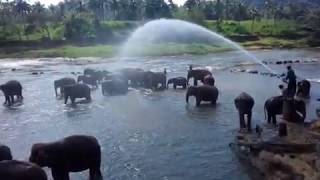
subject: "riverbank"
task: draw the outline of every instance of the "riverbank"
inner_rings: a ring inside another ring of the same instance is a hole
[[[86,57],[100,57],[104,58],[111,57],[118,54],[121,49],[121,45],[100,44],[80,45],[62,45],[51,47],[35,47],[28,45],[28,47],[20,46],[15,46],[9,47],[11,51],[8,51],[8,47],[0,47],[0,58],[33,58],[56,57],[67,57],[71,58]],[[201,44],[197,43],[189,44],[183,44],[167,43],[165,44],[149,45],[145,47],[136,47],[131,55],[140,56],[162,56],[175,55],[190,54],[197,55],[213,53],[224,51],[232,50],[232,48],[213,45]],[[268,37],[266,38],[261,38],[256,41],[249,41],[238,43],[246,49],[262,49],[285,48],[289,49],[294,48],[305,48],[309,47],[306,42],[306,39],[291,40]]]

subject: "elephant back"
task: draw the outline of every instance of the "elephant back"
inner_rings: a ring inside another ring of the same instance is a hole
[[[253,108],[254,104],[254,98],[248,94],[244,92],[241,93],[241,94],[236,97],[234,101],[235,105],[238,110],[249,111]]]

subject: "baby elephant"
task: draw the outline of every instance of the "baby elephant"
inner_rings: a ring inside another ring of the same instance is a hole
[[[67,78],[62,78],[54,81],[54,86],[56,97],[57,95],[57,89],[60,88],[60,94],[63,95],[64,93],[64,86],[69,85],[76,84],[76,83],[75,79],[71,78],[69,78],[65,77]]]
[[[254,99],[248,94],[244,92],[243,92],[235,98],[234,102],[237,109],[239,113],[240,121],[240,127],[241,129],[246,128],[250,133],[251,129],[251,123],[252,109],[254,105]],[[245,123],[245,115],[247,115],[247,123]]]
[[[4,104],[8,104],[8,106],[11,106],[14,102],[14,98],[15,94],[18,98],[19,99],[23,99],[22,92],[22,88],[21,83],[15,80],[10,80],[12,81],[9,81],[4,84],[0,85],[0,89],[2,90],[5,97],[5,101]]]
[[[0,174],[1,180],[47,180],[47,176],[44,170],[43,170],[38,166],[34,164],[27,162],[12,160],[3,160],[5,161],[0,161]]]
[[[52,174],[54,180],[69,180],[69,172],[78,172],[83,171],[89,169],[89,180],[103,180],[102,175],[100,170],[101,160],[101,151],[100,146],[96,138],[91,136],[81,135],[73,135],[57,141],[49,143],[37,143],[32,146],[31,155],[29,161],[37,164],[42,167],[47,167],[51,168]]]
[[[73,84],[75,85],[70,85],[64,86],[64,90],[65,96],[64,94],[65,100],[65,104],[67,103],[69,96],[73,105],[74,103],[76,98],[86,98],[86,100],[91,101],[91,96],[90,87],[88,85],[84,84]]]
[[[182,86],[184,90],[185,88],[186,90],[187,84],[187,79],[184,77],[175,77],[177,78],[172,78],[168,80],[167,84],[167,88],[169,88],[169,84],[173,84],[173,88],[176,89],[178,85],[179,86]]]
[[[1,144],[0,145],[0,161],[5,160],[12,160],[12,156],[10,148],[8,146]]]

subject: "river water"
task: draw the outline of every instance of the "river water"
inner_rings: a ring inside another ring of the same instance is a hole
[[[86,134],[96,136],[102,147],[102,170],[105,179],[114,180],[123,180],[127,179],[148,180],[189,180],[197,179],[210,180],[248,180],[250,174],[238,161],[227,145],[233,140],[233,135],[239,125],[238,120],[238,115],[233,103],[233,99],[244,90],[253,96],[256,102],[254,107],[253,124],[265,124],[263,109],[264,101],[268,98],[279,94],[278,86],[281,82],[278,78],[244,73],[231,73],[229,67],[264,70],[261,66],[250,63],[246,56],[238,52],[229,52],[201,56],[183,56],[134,58],[120,61],[115,58],[96,61],[87,59],[75,61],[70,61],[63,59],[38,59],[18,60],[6,59],[0,60],[0,83],[13,79],[21,81],[23,88],[24,102],[18,106],[12,108],[0,107],[0,142],[10,146],[15,159],[26,160],[29,156],[32,143],[57,140],[63,137],[74,134]],[[93,102],[87,104],[81,103],[75,106],[65,105],[62,100],[54,97],[53,80],[63,77],[76,77],[70,72],[81,72],[87,67],[113,71],[126,67],[137,67],[149,70],[161,71],[167,67],[168,77],[181,76],[186,76],[189,63],[211,69],[216,79],[216,84],[220,92],[218,102],[215,107],[204,105],[200,108],[195,108],[195,101],[192,97],[188,105],[185,101],[185,90],[170,90],[156,92],[140,89],[131,89],[126,96],[102,96],[100,89],[92,91]],[[263,51],[259,50],[250,52],[265,61],[288,60],[320,60],[320,50],[277,50]],[[320,63],[293,64],[298,76],[313,79],[320,79]],[[308,120],[315,118],[315,108],[320,106],[316,99],[320,97],[319,83],[312,83],[311,100],[307,102],[308,108]],[[71,174],[71,179],[87,179],[89,173],[85,172]],[[285,65],[269,65],[273,69],[280,73],[285,71]],[[34,71],[45,73],[40,75],[30,75]],[[16,71],[10,70],[17,67]],[[50,170],[48,174],[51,179]],[[0,98],[4,98],[1,93]]]

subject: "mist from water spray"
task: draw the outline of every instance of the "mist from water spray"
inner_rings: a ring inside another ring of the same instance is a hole
[[[214,44],[217,46],[224,44],[230,46],[235,49],[240,51],[253,60],[264,67],[264,68],[272,73],[277,74],[276,72],[266,65],[253,55],[244,49],[240,45],[221,35],[199,25],[184,21],[180,20],[172,19],[161,19],[157,20],[154,20],[147,23],[135,30],[124,45],[120,52],[120,56],[125,57],[130,56],[130,49],[143,45],[154,44],[164,42],[192,43],[196,42],[208,44]],[[187,42],[191,40],[193,42]]]

